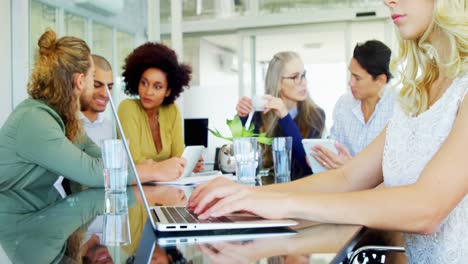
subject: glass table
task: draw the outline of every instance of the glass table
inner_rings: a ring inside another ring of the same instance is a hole
[[[103,189],[88,189],[71,194],[64,198],[53,188],[37,188],[33,190],[13,190],[0,193],[0,263],[253,263],[344,263],[365,232],[363,226],[322,224],[303,221],[284,234],[277,234],[252,237],[247,229],[239,232],[219,231],[209,235],[195,233],[186,237],[180,236],[173,239],[169,235],[154,232],[151,226],[139,192],[136,186],[129,186],[126,193],[119,194],[117,199],[106,196]],[[149,205],[185,205],[193,188],[165,185],[143,185]]]

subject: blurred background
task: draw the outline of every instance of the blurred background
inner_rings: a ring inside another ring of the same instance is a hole
[[[225,120],[234,116],[236,103],[241,96],[263,94],[265,73],[269,61],[276,52],[288,50],[299,52],[306,66],[308,88],[312,98],[326,113],[328,130],[331,126],[333,107],[338,97],[348,90],[348,77],[347,67],[356,43],[372,39],[379,39],[394,49],[395,41],[393,26],[382,0],[186,0],[0,0],[0,27],[2,38],[0,42],[0,125],[2,125],[14,107],[27,97],[26,86],[37,49],[37,40],[47,27],[55,30],[59,36],[72,35],[86,40],[93,53],[104,56],[112,63],[116,85],[113,91],[113,97],[117,104],[125,97],[119,85],[124,59],[135,47],[147,41],[163,42],[177,52],[180,60],[191,65],[193,69],[191,87],[177,102],[185,119],[208,119],[208,126],[229,135]],[[215,149],[227,141],[208,135],[208,150],[205,158],[208,162],[213,160]]]

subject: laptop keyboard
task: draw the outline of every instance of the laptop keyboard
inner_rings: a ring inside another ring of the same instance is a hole
[[[183,207],[160,207],[161,210],[170,223],[228,223],[233,222],[226,217],[211,218],[203,220],[197,218],[197,215],[196,215],[188,210],[187,208]]]

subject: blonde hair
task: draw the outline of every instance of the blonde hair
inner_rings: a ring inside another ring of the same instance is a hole
[[[444,66],[446,77],[452,79],[468,71],[468,12],[468,0],[434,0],[433,20],[420,39],[412,40],[404,40],[400,38],[400,48],[399,57],[392,63],[394,68],[400,64],[406,63],[405,67],[399,71],[400,79],[402,86],[399,98],[399,103],[407,115],[418,115],[427,110],[429,106],[428,93],[431,86],[440,76],[439,66]],[[449,43],[449,53],[446,62],[442,62],[435,48],[428,40],[429,36],[434,32],[439,33],[446,37]]]
[[[272,60],[270,61],[265,79],[265,93],[276,97],[280,97],[281,83],[284,73],[285,65],[293,59],[300,59],[300,56],[294,52],[280,52],[275,54]],[[298,102],[298,112],[297,121],[299,130],[304,138],[308,137],[311,129],[318,130],[321,136],[324,126],[324,121],[318,107],[308,95],[305,101]],[[279,131],[278,118],[274,113],[270,112],[263,116],[264,132],[270,137],[278,136]]]
[[[74,75],[78,73],[86,74],[91,65],[90,49],[84,41],[78,38],[72,37],[64,37],[57,39],[54,31],[48,30],[42,34],[38,41],[39,50],[36,59],[34,68],[28,84],[28,93],[34,99],[38,99],[42,100],[57,112],[62,119],[65,125],[65,136],[73,142],[82,131],[81,122],[78,116],[79,108],[79,100],[74,88]]]

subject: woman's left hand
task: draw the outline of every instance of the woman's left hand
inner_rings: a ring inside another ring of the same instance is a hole
[[[282,99],[280,98],[269,95],[264,95],[264,97],[267,101],[267,102],[264,106],[264,113],[266,113],[270,111],[273,111],[278,118],[283,118],[288,114],[288,110]]]

